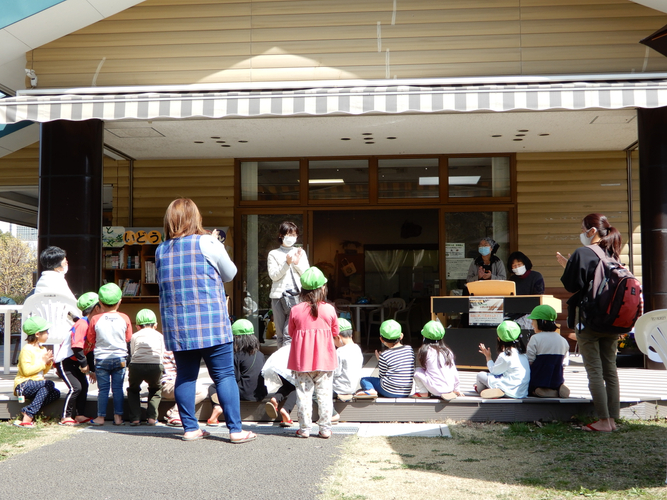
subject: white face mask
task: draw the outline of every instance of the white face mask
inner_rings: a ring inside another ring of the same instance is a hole
[[[580,240],[582,244],[582,245],[587,246],[591,245],[593,238],[595,234],[594,230],[592,236],[588,237],[585,233],[580,233]]]
[[[283,245],[287,247],[291,247],[296,243],[297,237],[293,236],[287,236],[283,237]]]
[[[63,275],[67,274],[68,270],[68,265],[63,265],[62,267],[62,271],[60,271]]]
[[[525,274],[526,270],[525,264],[524,266],[520,266],[516,268],[513,268],[512,270],[516,275],[521,276]]]

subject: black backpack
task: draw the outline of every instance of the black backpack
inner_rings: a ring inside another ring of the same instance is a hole
[[[602,333],[628,333],[634,326],[636,321],[643,311],[643,303],[641,285],[631,272],[619,262],[611,257],[598,244],[588,246],[600,259],[595,271],[593,279],[589,283],[580,305],[580,313],[584,324],[593,330]]]

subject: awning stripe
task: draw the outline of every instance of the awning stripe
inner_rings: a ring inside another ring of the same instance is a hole
[[[199,117],[207,118],[347,114],[353,115],[379,113],[413,113],[532,110],[537,111],[556,109],[564,110],[641,108],[653,108],[667,105],[667,81],[630,81],[505,85],[448,86],[392,86],[325,88],[267,91],[134,93],[130,94],[22,96],[0,99],[0,123],[15,123],[25,120],[44,122],[60,119],[76,121],[97,118],[108,121],[126,119],[190,118]]]

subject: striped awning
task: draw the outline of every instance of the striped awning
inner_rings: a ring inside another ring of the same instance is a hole
[[[105,121],[127,119],[174,119],[277,116],[308,116],[489,111],[498,112],[526,110],[530,111],[641,108],[667,107],[667,81],[654,81],[580,82],[508,85],[455,85],[413,86],[409,85],[358,87],[316,88],[294,90],[203,92],[167,92],[96,94],[30,95],[0,99],[0,123],[14,123],[26,120],[44,122],[61,119],[77,121],[97,118]]]

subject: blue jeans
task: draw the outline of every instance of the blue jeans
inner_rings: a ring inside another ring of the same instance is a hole
[[[195,404],[196,382],[199,374],[200,364],[203,357],[208,370],[209,374],[215,385],[220,405],[222,407],[227,427],[230,433],[242,432],[239,389],[236,381],[234,369],[233,342],[201,349],[181,351],[174,351],[177,373],[174,391],[174,396],[177,403],[181,419],[185,432],[191,432],[199,429],[198,421],[195,415]]]
[[[381,387],[380,378],[376,377],[362,377],[360,381],[360,385],[361,389],[365,391],[370,390],[375,390],[380,397],[389,398],[403,398],[407,396],[403,395],[393,394],[386,391]]]
[[[124,400],[123,384],[125,373],[125,358],[109,358],[111,359],[96,360],[95,366],[98,388],[98,416],[105,417],[108,404],[109,389],[111,388],[113,395],[113,400],[114,414],[123,416]]]

